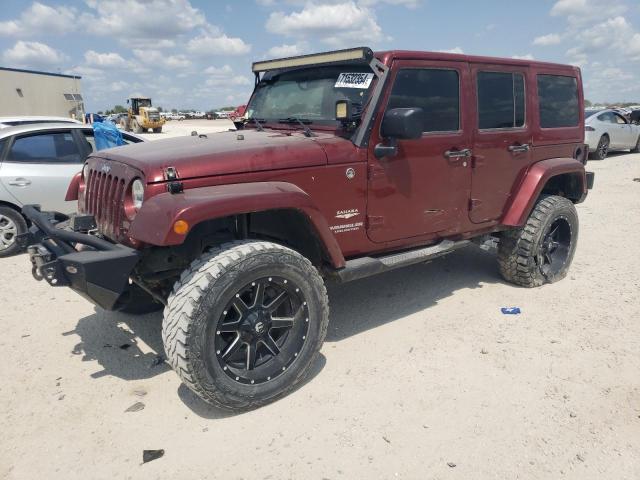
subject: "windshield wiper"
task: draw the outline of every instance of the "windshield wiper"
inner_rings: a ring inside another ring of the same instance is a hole
[[[312,137],[316,135],[310,130],[310,128],[306,125],[312,123],[312,121],[305,119],[301,119],[297,117],[288,117],[280,120],[279,119],[279,123],[293,124],[296,123],[302,127],[304,131],[304,135],[308,137]]]
[[[261,122],[266,122],[266,120],[264,119],[259,119],[255,117],[252,117],[248,119],[247,122],[248,123],[254,122],[256,125],[256,130],[258,130],[260,132],[265,131]]]

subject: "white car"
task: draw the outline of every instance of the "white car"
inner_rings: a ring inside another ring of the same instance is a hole
[[[12,126],[40,123],[70,123],[81,124],[80,121],[67,117],[47,116],[16,116],[14,117],[0,117],[0,128],[4,128]]]
[[[169,114],[165,117],[169,120],[177,120],[181,121],[186,119],[185,115],[176,113],[172,113],[170,114]]]
[[[605,159],[609,151],[630,150],[634,153],[640,152],[640,126],[631,123],[622,115],[615,111],[610,109],[604,110],[586,110],[585,115],[585,141],[589,146],[589,151],[592,157],[600,160]]]
[[[74,175],[81,171],[86,157],[95,150],[94,132],[91,126],[74,123],[42,123],[16,126],[0,129],[0,257],[8,256],[18,252],[19,248],[15,243],[15,236],[26,231],[27,225],[20,212],[24,204],[40,204],[45,211],[58,211],[64,213],[73,213],[76,209],[76,202],[65,202],[67,190]],[[144,140],[133,134],[122,132],[125,143],[138,143]]]

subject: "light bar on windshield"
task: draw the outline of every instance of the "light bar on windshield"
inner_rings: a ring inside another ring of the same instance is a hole
[[[373,53],[371,49],[367,47],[361,47],[357,48],[307,55],[271,60],[252,63],[252,71],[256,73],[279,69],[312,65],[336,63],[347,61],[364,62],[369,63],[373,57]]]

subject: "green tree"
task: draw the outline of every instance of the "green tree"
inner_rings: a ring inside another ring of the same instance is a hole
[[[114,113],[126,113],[127,111],[127,110],[124,106],[120,105],[115,105],[114,109],[113,110]]]
[[[591,107],[593,105],[592,102],[587,99],[585,99],[584,102],[584,106],[587,107]]]

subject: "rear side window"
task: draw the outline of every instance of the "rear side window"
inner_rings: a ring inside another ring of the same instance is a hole
[[[14,162],[35,163],[80,163],[82,159],[79,149],[71,133],[69,132],[57,132],[55,133],[45,133],[19,137],[15,139],[7,156],[6,160]]]
[[[478,111],[479,129],[495,129],[524,127],[525,122],[525,90],[524,77],[521,73],[498,72],[479,72],[477,78],[478,100]]]
[[[424,113],[423,122],[425,132],[442,132],[459,130],[459,113],[460,109],[459,100],[459,79],[458,72],[454,70],[438,69],[401,69],[396,77],[387,108],[422,108]]]
[[[577,126],[579,123],[579,107],[577,82],[576,78],[567,76],[551,75],[541,74],[537,76],[538,96],[541,128],[556,128]]]

